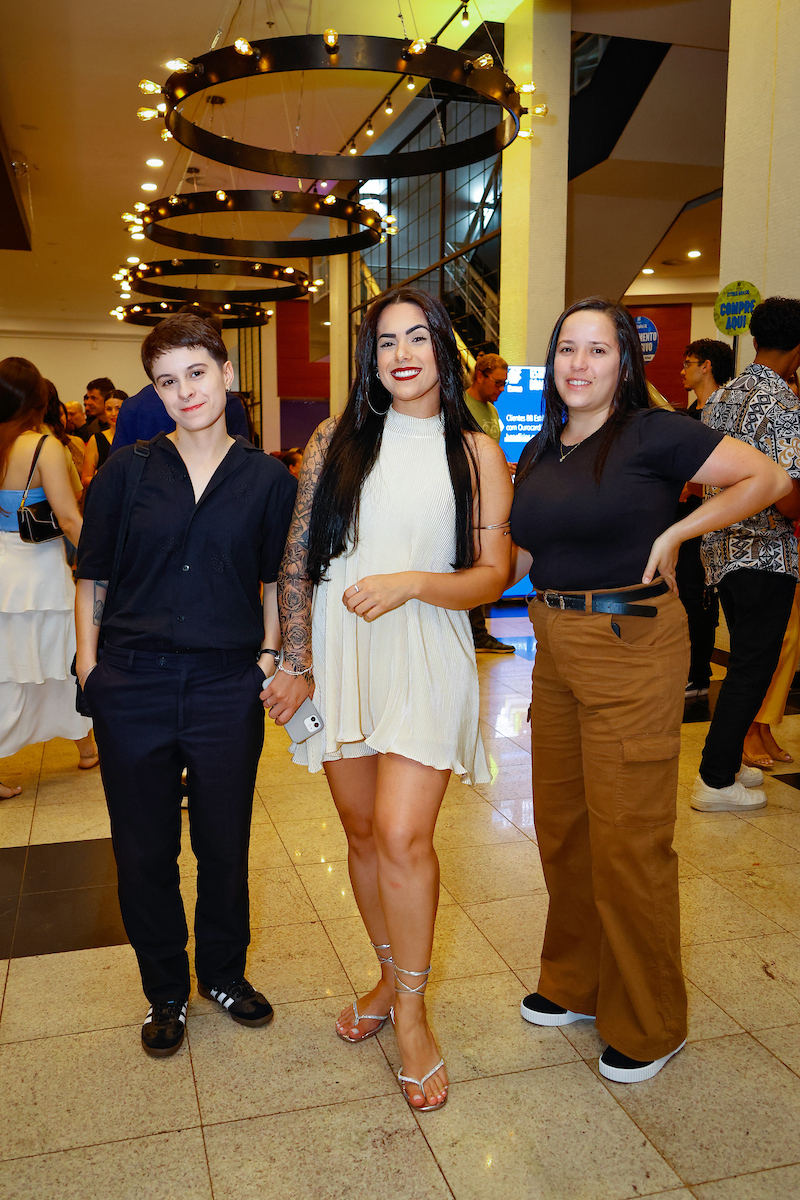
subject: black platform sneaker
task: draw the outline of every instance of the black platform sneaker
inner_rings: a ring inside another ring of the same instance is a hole
[[[178,1050],[184,1039],[188,998],[155,1002],[149,1009],[141,1031],[143,1049],[150,1055],[160,1057],[172,1055]]]
[[[269,1023],[273,1017],[273,1009],[263,994],[257,992],[244,977],[224,985],[206,986],[198,981],[198,991],[201,996],[215,1001],[221,1005],[234,1021],[246,1026],[260,1026]]]

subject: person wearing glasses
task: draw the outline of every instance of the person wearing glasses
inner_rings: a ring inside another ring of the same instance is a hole
[[[689,677],[685,691],[685,699],[703,698],[708,695],[711,673],[711,662],[719,616],[719,603],[716,592],[706,584],[705,572],[700,553],[701,539],[697,537],[684,542],[680,549],[676,573],[679,595],[687,614],[691,651]],[[733,350],[727,343],[712,339],[699,339],[686,346],[681,372],[682,383],[687,393],[694,392],[695,398],[686,409],[687,414],[697,420],[701,420],[701,412],[710,396],[732,378],[735,370]],[[702,486],[688,481],[683,490],[676,515],[679,521],[695,511],[702,502]]]

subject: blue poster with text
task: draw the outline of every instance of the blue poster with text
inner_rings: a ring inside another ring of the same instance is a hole
[[[508,461],[513,463],[517,462],[524,447],[541,429],[543,418],[543,404],[542,393],[545,370],[544,366],[509,366],[505,389],[495,402],[500,417],[501,427],[500,445]]]

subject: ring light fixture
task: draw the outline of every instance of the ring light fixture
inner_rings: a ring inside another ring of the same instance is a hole
[[[140,264],[131,268],[127,276],[128,284],[134,292],[163,299],[172,299],[186,302],[215,303],[256,304],[279,300],[289,300],[306,295],[310,284],[309,275],[299,270],[266,262],[254,262],[243,259],[175,259]],[[172,286],[162,282],[165,278],[190,275],[219,277],[236,276],[255,281],[266,280],[282,281],[286,285],[248,289],[215,289],[207,287]]]
[[[331,194],[323,197],[312,193],[259,190],[233,190],[225,192],[180,193],[154,201],[139,213],[143,231],[150,240],[179,250],[236,257],[319,257],[366,249],[378,243],[381,235],[381,217],[375,211]],[[275,240],[255,240],[239,238],[223,238],[191,233],[163,224],[168,219],[193,215],[226,212],[272,212],[337,218],[364,228],[340,236]]]
[[[465,54],[428,41],[339,34],[330,28],[323,34],[268,38],[248,43],[252,53],[244,54],[233,45],[213,50],[174,70],[163,86],[166,128],[176,140],[195,153],[221,163],[259,173],[294,178],[333,178],[356,181],[364,177],[364,164],[350,155],[304,154],[263,148],[220,136],[195,124],[180,112],[184,101],[207,88],[260,75],[278,75],[291,72],[339,70],[381,72],[434,81],[441,92],[472,93],[476,100],[494,102],[505,112],[502,121],[491,130],[455,143],[412,152],[369,156],[369,176],[373,178],[403,178],[455,169],[498,154],[517,137],[522,109],[517,87],[488,54],[472,59]],[[332,253],[318,249],[309,253]]]
[[[177,314],[186,304],[176,301],[149,302],[121,305],[111,311],[111,315],[126,323],[143,326],[155,326],[168,316]],[[245,304],[201,304],[197,306],[209,309],[222,319],[223,327],[227,329],[249,328],[266,325],[274,314],[272,310],[263,309],[259,305]]]

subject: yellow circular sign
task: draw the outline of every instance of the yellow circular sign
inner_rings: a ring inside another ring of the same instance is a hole
[[[748,332],[753,308],[762,301],[756,286],[746,281],[737,281],[728,285],[720,291],[715,302],[714,315],[715,324],[722,333],[732,337]]]

